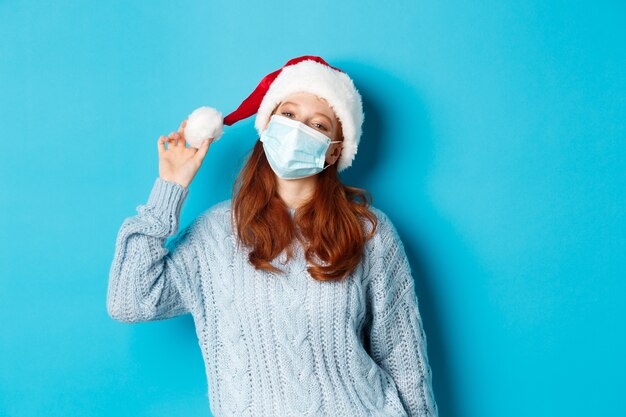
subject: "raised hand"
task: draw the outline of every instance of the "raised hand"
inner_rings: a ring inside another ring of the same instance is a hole
[[[212,138],[205,140],[199,149],[188,146],[184,136],[184,129],[188,120],[186,118],[181,124],[177,132],[172,132],[167,136],[160,136],[158,140],[159,172],[159,177],[165,180],[175,182],[186,188],[187,188],[192,181],[200,167],[209,148]],[[168,144],[166,149],[166,143]]]

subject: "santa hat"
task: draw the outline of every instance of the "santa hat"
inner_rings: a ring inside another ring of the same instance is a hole
[[[330,65],[320,57],[306,55],[290,60],[281,68],[265,76],[254,90],[240,105],[237,109],[223,118],[221,113],[212,107],[200,107],[190,114],[185,129],[185,137],[191,146],[199,147],[204,139],[211,138],[218,140],[223,132],[223,125],[231,125],[256,113],[255,127],[260,135],[266,127],[272,112],[279,103],[291,93],[300,92],[309,92],[325,99],[341,123],[343,139],[343,148],[336,167],[339,172],[351,165],[356,154],[362,131],[362,125],[364,117],[361,96],[350,77],[340,69]]]

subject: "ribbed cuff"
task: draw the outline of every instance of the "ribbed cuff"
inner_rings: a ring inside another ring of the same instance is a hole
[[[148,205],[156,209],[167,218],[173,215],[175,219],[179,218],[182,206],[189,192],[189,190],[178,183],[165,180],[160,177],[157,177],[154,183],[147,202]]]

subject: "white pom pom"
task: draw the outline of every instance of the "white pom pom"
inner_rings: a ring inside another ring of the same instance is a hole
[[[215,108],[203,106],[194,110],[189,116],[184,131],[186,141],[192,146],[196,148],[200,148],[204,140],[212,138],[211,142],[217,141],[223,135],[223,118],[221,113],[217,110]]]

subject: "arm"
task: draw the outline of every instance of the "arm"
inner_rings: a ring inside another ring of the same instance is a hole
[[[193,311],[199,300],[197,295],[199,286],[198,257],[196,252],[200,219],[198,218],[176,236],[171,246],[165,246],[166,239],[177,232],[181,209],[188,193],[188,189],[174,182],[166,181],[157,176],[147,202],[137,207],[138,214],[124,220],[117,236],[113,261],[110,268],[107,295],[107,311],[113,319],[129,323],[167,319]]]
[[[428,361],[426,336],[423,328],[409,263],[402,243],[395,228],[388,218],[383,214],[381,218],[381,232],[375,243],[379,250],[375,264],[371,271],[373,275],[370,281],[370,300],[371,310],[368,328],[370,348],[372,357],[393,379],[397,387],[400,398],[409,416],[414,417],[421,416],[438,417],[438,410],[432,387],[432,372]]]

